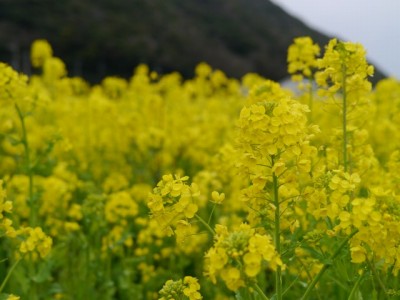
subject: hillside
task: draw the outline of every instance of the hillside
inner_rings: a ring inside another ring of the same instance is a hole
[[[222,69],[230,76],[239,77],[248,72],[256,72],[275,80],[280,80],[286,76],[286,50],[294,37],[308,35],[321,44],[325,44],[328,38],[289,15],[277,6],[267,0],[167,0],[98,0],[94,2],[87,0],[1,0],[0,5],[0,60],[9,62],[16,68],[29,73],[29,46],[35,38],[46,38],[53,46],[55,54],[63,59],[67,64],[70,75],[78,75],[83,76],[94,82],[99,80],[106,75],[130,76],[134,67],[140,63],[145,63],[162,74],[174,70],[181,72],[185,77],[191,76],[195,65],[200,61],[206,61],[214,67]]]

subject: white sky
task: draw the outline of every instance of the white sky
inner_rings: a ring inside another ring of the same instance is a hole
[[[305,23],[312,28],[329,35],[343,40],[361,43],[366,48],[368,57],[371,63],[379,68],[389,76],[393,76],[400,80],[400,0],[289,0],[271,0],[292,15],[300,19]]]

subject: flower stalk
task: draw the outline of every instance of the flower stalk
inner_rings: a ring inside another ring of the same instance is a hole
[[[274,171],[273,173],[273,188],[274,198],[275,214],[274,221],[275,223],[274,242],[276,250],[279,256],[281,255],[280,231],[280,209],[279,194],[278,190],[279,186],[278,179]],[[277,300],[281,300],[282,298],[282,271],[281,266],[278,265],[276,270],[275,277],[275,283]],[[272,165],[274,165],[274,159],[272,156]]]
[[[33,188],[33,167],[31,161],[29,142],[28,142],[26,126],[25,121],[25,116],[21,110],[17,103],[15,103],[15,108],[17,112],[19,119],[21,127],[22,133],[21,142],[24,148],[25,163],[26,167],[26,172],[29,179],[29,187],[28,202],[30,209],[30,218],[29,222],[30,226],[35,227],[37,224],[38,205],[37,201],[34,197]]]
[[[9,270],[0,287],[0,293],[2,292],[8,281],[10,277],[14,270],[21,260],[22,259],[17,259],[19,260],[16,260]]]
[[[200,220],[200,224],[201,222],[205,227],[212,235],[213,237],[215,234],[215,232],[207,222],[205,222],[205,220],[197,214],[194,215],[199,222]]]
[[[311,293],[315,286],[319,281],[322,277],[325,272],[331,267],[333,262],[337,257],[340,253],[342,249],[346,246],[349,241],[358,231],[358,229],[355,229],[350,235],[346,237],[346,238],[339,246],[333,254],[329,260],[329,262],[324,264],[322,268],[316,276],[312,281],[308,287],[301,300],[305,300],[308,299]]]
[[[269,300],[269,299],[265,294],[258,284],[257,283],[253,285],[255,286],[253,286],[256,291],[260,297],[261,299],[265,300]]]

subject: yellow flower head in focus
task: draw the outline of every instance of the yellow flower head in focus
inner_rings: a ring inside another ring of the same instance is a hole
[[[321,71],[316,73],[316,83],[327,90],[320,90],[320,95],[333,95],[341,89],[346,89],[345,92],[353,94],[356,98],[359,97],[360,93],[368,93],[371,89],[371,84],[367,78],[373,75],[374,71],[373,66],[369,65],[366,59],[366,51],[361,44],[339,41],[333,38],[326,47],[323,58],[317,60],[318,67]]]
[[[216,204],[221,204],[225,198],[225,194],[224,193],[220,193],[216,191],[213,191],[211,195],[212,199],[212,203],[213,202]]]
[[[167,280],[163,287],[159,292],[159,300],[176,299],[181,299],[198,300],[203,299],[199,291],[200,289],[200,284],[198,283],[198,279],[190,276],[185,276],[182,282],[182,279],[176,280]]]
[[[214,245],[205,255],[205,267],[206,265],[205,275],[210,278],[213,283],[216,284],[218,275],[223,280],[229,289],[235,291],[244,286],[247,279],[255,279],[261,270],[265,262],[268,262],[270,268],[274,270],[279,266],[282,266],[282,262],[276,251],[271,237],[267,235],[262,235],[258,233],[247,224],[242,224],[238,229],[231,232],[223,225],[217,225]]]
[[[176,221],[182,218],[189,219],[193,218],[198,210],[198,206],[195,201],[199,197],[200,192],[197,184],[193,183],[189,186],[186,182],[190,179],[188,176],[181,177],[176,175],[175,179],[171,174],[162,176],[162,179],[153,190],[153,192],[149,195],[147,205],[151,212],[152,217],[156,219],[161,226],[171,232],[173,230],[170,226],[176,223]]]

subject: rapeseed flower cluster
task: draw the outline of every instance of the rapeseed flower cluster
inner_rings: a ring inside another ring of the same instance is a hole
[[[28,78],[26,75],[20,74],[16,71],[10,66],[4,63],[0,62],[0,101],[2,101],[3,105],[11,101],[16,101],[20,102],[22,100],[27,100],[28,96],[27,91],[27,84]]]
[[[19,251],[23,254],[31,254],[32,259],[36,259],[39,255],[41,259],[48,255],[51,249],[52,245],[52,239],[44,233],[40,227],[31,228],[26,226],[26,228],[22,228],[18,230],[18,237],[23,239],[22,240],[19,247]]]
[[[254,87],[250,93],[249,102],[254,103],[242,109],[239,119],[239,134],[238,143],[241,149],[240,169],[243,174],[247,174],[251,184],[242,190],[242,201],[249,202],[251,219],[257,223],[264,222],[266,218],[273,221],[277,202],[288,215],[294,216],[291,203],[299,197],[312,169],[313,159],[317,153],[317,149],[309,143],[315,133],[319,131],[317,126],[308,125],[306,115],[308,107],[287,96],[276,87],[272,90],[268,88],[268,83]],[[292,221],[288,220],[284,226],[289,227]],[[277,199],[273,184],[281,199]]]
[[[129,230],[129,223],[133,222],[134,218],[138,213],[138,205],[127,191],[118,191],[120,192],[113,193],[109,195],[104,207],[104,216],[106,220],[111,226],[111,228],[107,235],[103,237],[103,245],[102,250],[105,252],[110,249],[117,254],[123,246],[132,247],[134,242]]]
[[[312,41],[311,37],[299,37],[294,39],[293,44],[290,45],[288,49],[287,61],[288,63],[288,73],[292,74],[292,81],[301,81],[304,77],[308,79],[313,78],[313,74],[317,66],[317,58],[320,54],[320,47]]]
[[[4,181],[0,180],[0,218],[1,222],[0,224],[1,236],[6,236],[12,238],[16,236],[16,232],[14,227],[12,225],[12,221],[7,215],[12,213],[13,205],[11,201],[7,200],[6,199],[6,192],[3,187],[3,182]]]
[[[19,243],[19,252],[23,255],[29,253],[33,256],[30,258],[37,259],[38,257],[43,258],[48,255],[51,250],[52,246],[52,239],[43,232],[42,228],[38,227],[35,228],[27,227],[14,228],[12,220],[7,216],[12,214],[13,206],[12,202],[10,200],[6,200],[6,192],[3,187],[3,182],[4,181],[0,180],[0,221],[1,219],[0,227],[2,235],[13,239]]]
[[[385,135],[384,130],[389,130],[393,124],[386,117],[382,117],[383,122],[371,122],[370,115],[381,115],[386,108],[379,93],[376,99],[371,98],[371,85],[366,78],[373,74],[373,67],[368,65],[365,58],[365,51],[361,45],[333,40],[328,44],[323,58],[318,60],[318,65],[321,71],[316,73],[316,83],[324,89],[319,95],[331,98],[321,104],[327,110],[333,112],[329,105],[342,101],[340,105],[341,122],[333,123],[343,128],[330,129],[322,121],[314,120],[322,125],[321,130],[329,133],[329,139],[318,141],[326,145],[321,152],[323,159],[319,163],[322,171],[314,174],[313,185],[306,188],[304,194],[308,209],[308,214],[321,221],[320,226],[325,229],[328,236],[345,235],[352,237],[349,242],[349,250],[352,263],[363,264],[384,270],[390,269],[396,275],[398,271],[395,257],[398,252],[398,247],[394,240],[397,234],[394,230],[398,221],[398,212],[392,206],[398,197],[392,179],[395,174],[390,167],[390,154],[395,155],[396,142],[388,144],[385,150],[378,144],[376,130]],[[384,93],[386,88],[391,86],[392,98],[396,102],[396,84],[389,79],[378,84],[378,88]],[[386,159],[382,154],[386,150]]]
[[[361,181],[359,175],[356,173],[350,174],[338,170],[335,172],[329,172],[316,179],[316,183],[314,187],[309,186],[305,190],[305,197],[307,200],[307,209],[308,213],[314,216],[317,220],[323,218],[328,217],[333,220],[337,218],[348,206],[351,200],[351,195],[356,189]]]
[[[365,99],[359,97],[371,90],[371,84],[367,79],[367,77],[372,76],[374,71],[373,66],[369,65],[366,60],[366,52],[362,45],[349,42],[343,42],[333,38],[326,47],[323,58],[317,60],[318,68],[322,70],[316,73],[316,82],[320,87],[327,88],[326,92],[321,90],[321,94],[333,96],[341,89],[346,93],[353,105],[356,102]]]
[[[214,235],[214,246],[205,253],[205,275],[210,278],[213,283],[217,284],[217,278],[221,278],[229,289],[235,291],[249,284],[253,284],[256,280],[256,276],[268,265],[269,269],[276,270],[277,266],[282,266],[282,262],[273,245],[272,238],[268,235],[258,233],[247,224],[243,224],[237,229],[229,232],[227,227],[222,225],[216,225],[216,234]]]
[[[199,291],[200,290],[200,286],[197,279],[193,277],[189,276],[185,276],[183,280],[182,279],[174,281],[172,280],[168,280],[163,287],[159,292],[160,297],[159,300],[178,299],[185,299],[192,300],[203,299]]]
[[[158,183],[156,188],[154,188],[153,193],[149,195],[148,206],[151,212],[152,216],[158,222],[160,226],[170,234],[172,234],[173,230],[172,226],[178,221],[182,219],[192,219],[198,210],[198,206],[196,203],[196,199],[200,194],[197,184],[193,183],[190,185],[187,184],[189,177],[187,176],[182,177],[178,176],[173,177],[172,175],[164,175],[161,181]]]

